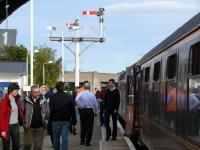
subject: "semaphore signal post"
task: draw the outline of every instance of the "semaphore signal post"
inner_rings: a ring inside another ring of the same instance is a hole
[[[75,87],[77,87],[79,86],[80,78],[80,55],[84,52],[91,46],[95,43],[99,42],[101,43],[105,41],[105,37],[104,39],[103,34],[104,12],[104,8],[99,8],[99,10],[97,11],[83,11],[82,14],[85,15],[91,15],[99,17],[100,30],[99,37],[91,37],[87,36],[83,37],[84,36],[79,36],[79,31],[80,27],[79,23],[79,19],[77,17],[74,22],[66,24],[69,30],[72,31],[76,31],[76,36],[72,37],[64,37],[62,33],[62,36],[52,36],[51,32],[49,37],[50,41],[57,41],[62,43],[62,79],[64,82],[64,59],[63,47],[65,46],[75,57]],[[75,51],[73,50],[64,43],[65,42],[71,42],[75,43]],[[80,43],[83,43],[81,42],[86,42],[90,43],[89,45],[85,47],[81,52],[80,47]],[[52,26],[51,30],[55,30],[57,28],[53,27]]]

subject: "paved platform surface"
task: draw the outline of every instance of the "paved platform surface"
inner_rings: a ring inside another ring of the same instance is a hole
[[[106,133],[105,128],[102,128],[102,140],[100,142],[100,150],[131,150],[129,149],[134,150],[136,149],[134,148],[131,149],[131,146],[128,145],[128,142],[131,142],[129,141],[124,140],[129,138],[124,138],[123,133],[124,135],[124,131],[118,121],[118,125],[117,140],[115,141],[105,141]]]
[[[69,150],[99,150],[100,148],[100,142],[102,138],[102,133],[100,132],[102,132],[99,123],[100,125],[99,120],[99,118],[97,117],[95,117],[94,124],[93,135],[91,143],[91,146],[80,145],[80,122],[79,120],[77,126],[76,124],[77,132],[76,130],[77,134],[78,135],[74,135],[70,134],[69,137]],[[53,150],[53,148],[51,146],[50,137],[48,136],[46,136],[44,140],[43,149],[44,150]]]
[[[78,121],[78,123],[76,127],[77,129],[77,135],[74,135],[70,134],[69,137],[69,150],[129,150],[130,148],[130,146],[128,146],[127,142],[123,136],[123,129],[119,128],[118,129],[118,133],[117,140],[115,141],[105,141],[106,133],[105,129],[104,127],[100,127],[99,118],[100,117],[95,117],[94,123],[93,136],[91,143],[91,146],[80,145],[80,121]],[[53,150],[52,145],[50,139],[50,135],[49,137],[46,133],[43,144],[43,150]],[[20,141],[20,150],[23,150],[23,128],[20,128],[20,136],[21,134]],[[0,150],[2,149],[2,143],[0,139]],[[118,126],[120,127],[119,124]]]
[[[127,143],[123,136],[123,132],[124,131],[120,132],[121,131],[118,127],[118,133],[117,140],[115,141],[105,141],[106,133],[105,129],[104,127],[100,127],[99,122],[99,117],[95,117],[94,124],[93,137],[91,142],[91,146],[88,146],[80,145],[80,121],[78,121],[78,123],[76,127],[77,129],[77,135],[74,135],[70,134],[69,139],[69,150],[130,150],[130,148]],[[52,146],[51,148],[50,137],[48,136],[46,136],[44,140],[43,149],[44,150],[53,150]]]

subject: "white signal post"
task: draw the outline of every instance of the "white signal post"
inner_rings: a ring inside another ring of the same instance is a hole
[[[52,36],[51,32],[49,38],[50,40],[51,41],[55,41],[62,42],[62,46],[63,45],[71,52],[72,52],[75,57],[75,87],[77,87],[79,86],[80,78],[80,55],[84,52],[91,46],[95,43],[97,42],[101,42],[101,43],[105,41],[105,39],[103,36],[103,27],[104,17],[103,19],[104,11],[105,11],[104,8],[101,8],[97,11],[83,11],[82,14],[85,15],[94,15],[99,17],[100,29],[100,37],[83,37],[79,36],[79,30],[80,28],[78,20],[79,21],[78,17],[75,21],[76,22],[66,24],[69,30],[72,31],[76,31],[76,36],[74,37],[63,37],[63,35],[62,33],[62,37],[60,37]],[[68,46],[64,44],[64,41],[73,42],[75,43],[75,52],[68,47]],[[92,42],[81,51],[80,50],[80,43],[83,42]]]
[[[31,81],[30,84],[32,87],[33,83],[34,80],[33,79],[33,69],[34,71],[33,66],[34,68],[33,63],[33,59],[34,57],[33,50],[34,52],[33,47],[33,24],[34,24],[33,20],[34,22],[33,17],[33,0],[31,0],[31,18],[30,16],[31,24],[31,30],[30,45],[30,54],[31,52],[30,59],[30,77]]]
[[[64,83],[64,33],[62,31],[62,39],[61,43],[63,44],[61,44],[62,48],[61,46],[62,52],[62,80]]]
[[[79,86],[80,78],[80,43],[81,42],[77,41],[75,43],[75,87],[78,87]],[[79,29],[77,29],[77,34],[76,36],[78,39],[79,35]]]

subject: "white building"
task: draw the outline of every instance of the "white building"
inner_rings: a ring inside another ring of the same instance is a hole
[[[18,83],[18,84],[22,90],[25,84],[26,86],[26,64],[25,62],[21,62],[5,61],[0,61],[0,99],[3,95],[3,91],[7,89],[8,85],[13,82]]]
[[[80,72],[80,83],[82,83],[86,80],[90,82],[91,84],[91,88],[94,92],[95,87],[96,88],[100,89],[100,87],[102,83],[104,84],[108,84],[109,79],[115,79],[116,83],[118,82],[119,74],[115,73],[105,73],[94,71],[92,72]],[[68,83],[72,83],[74,84],[75,82],[75,78],[74,74],[75,74],[74,72],[66,71],[65,71],[64,77],[64,81]],[[61,81],[61,77],[60,75],[60,79]],[[81,84],[80,85],[81,87]]]

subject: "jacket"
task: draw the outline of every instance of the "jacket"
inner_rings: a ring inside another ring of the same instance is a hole
[[[72,96],[71,96],[67,94],[63,92],[65,91],[59,91],[51,97],[49,103],[50,109],[50,113],[52,121],[71,121],[73,126],[74,125],[76,124],[76,117],[75,108]]]
[[[107,90],[103,89],[99,92],[99,97],[102,101],[103,103],[105,100],[105,93],[106,91]]]
[[[10,103],[9,94],[7,94],[2,100],[0,103],[0,133],[2,132],[6,132],[6,136],[5,139],[8,139],[9,135],[8,132],[10,119],[11,113],[12,108]],[[24,111],[23,106],[21,102],[18,98],[15,98],[15,101],[18,107],[18,122],[19,124],[23,124],[24,120]]]
[[[119,109],[120,101],[120,94],[118,89],[115,89],[111,91],[110,89],[107,89],[105,93],[104,109],[107,111],[112,111],[117,110]]]
[[[31,124],[33,113],[33,104],[31,96],[27,96],[29,97],[26,97],[24,101],[25,119],[25,128],[29,128]],[[48,103],[42,96],[38,99],[40,100],[41,112],[43,126],[46,128],[47,126],[48,121],[50,117],[50,112]]]

